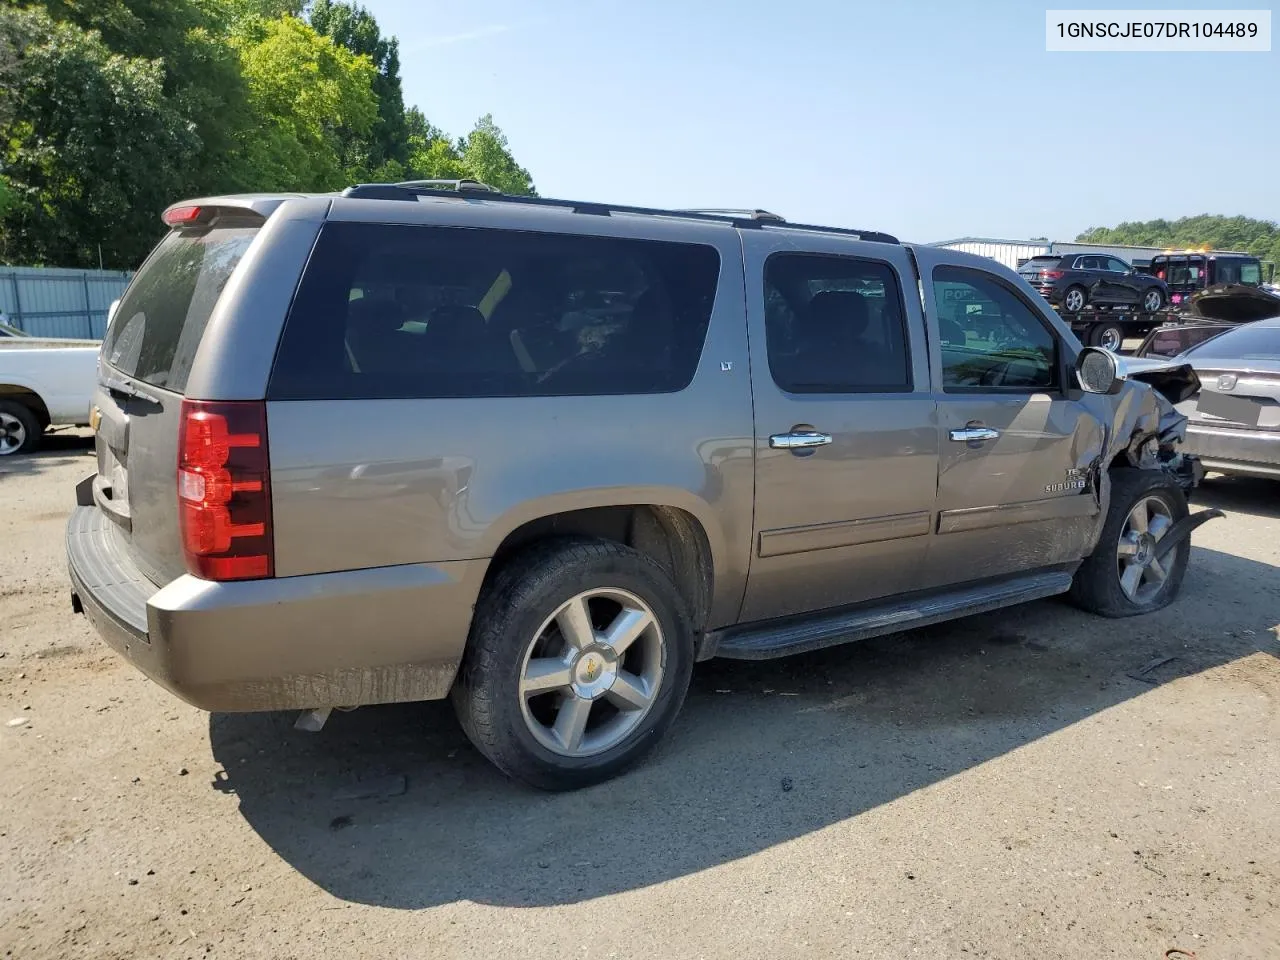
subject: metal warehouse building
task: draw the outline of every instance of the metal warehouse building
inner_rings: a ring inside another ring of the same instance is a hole
[[[1150,246],[1111,245],[1073,242],[1059,242],[1044,240],[1030,240],[1026,241],[975,237],[965,237],[952,240],[938,242],[931,245],[989,257],[1015,270],[1032,257],[1052,254],[1091,253],[1117,256],[1135,266],[1147,266],[1153,256],[1166,251],[1166,247]],[[1219,254],[1226,251],[1212,251]]]

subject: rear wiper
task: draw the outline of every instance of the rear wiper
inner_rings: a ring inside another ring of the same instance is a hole
[[[102,377],[101,384],[110,391],[126,395],[149,402],[158,406],[162,405],[158,398],[140,389],[129,382],[108,377]]]

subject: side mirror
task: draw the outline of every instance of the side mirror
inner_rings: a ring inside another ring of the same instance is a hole
[[[113,318],[119,306],[120,300],[118,299],[112,301],[108,308],[107,315],[107,324],[109,325]]]
[[[1099,394],[1114,394],[1120,391],[1124,381],[1116,356],[1107,350],[1094,347],[1086,347],[1080,352],[1075,365],[1076,376],[1082,390],[1088,393]]]

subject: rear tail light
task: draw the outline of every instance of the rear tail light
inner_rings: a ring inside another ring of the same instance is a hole
[[[1064,271],[1058,270],[1047,270],[1039,272],[1041,279],[1050,280],[1057,280],[1062,278],[1064,274]]]
[[[178,476],[179,515],[186,566],[193,575],[207,580],[236,580],[272,577],[274,568],[265,402],[215,402],[183,400],[179,433]]]

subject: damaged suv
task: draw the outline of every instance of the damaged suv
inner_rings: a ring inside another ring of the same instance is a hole
[[[123,295],[103,345],[95,405],[97,472],[80,483],[66,538],[73,601],[110,645],[179,697],[210,711],[304,710],[314,727],[332,707],[451,697],[470,740],[504,772],[544,789],[576,788],[620,773],[652,747],[677,717],[697,659],[778,657],[1060,594],[1105,617],[1157,611],[1175,599],[1190,559],[1190,530],[1215,512],[1189,516],[1185,494],[1201,473],[1178,449],[1187,422],[1173,407],[1197,388],[1189,367],[1123,359],[1081,345],[1026,281],[991,260],[869,232],[791,224],[763,211],[675,211],[511,197],[465,182],[355,186],[338,195],[223,197],[187,201],[164,212],[170,229]]]

